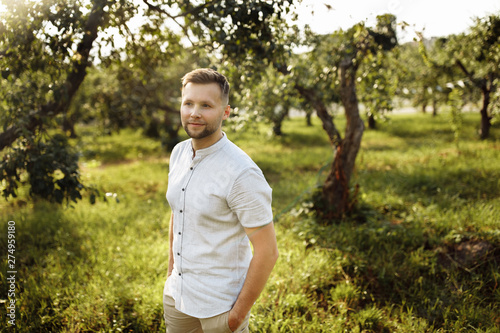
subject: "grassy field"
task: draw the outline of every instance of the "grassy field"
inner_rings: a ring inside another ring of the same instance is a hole
[[[313,127],[306,127],[303,119],[286,120],[283,138],[270,138],[267,128],[245,133],[228,133],[229,138],[247,151],[263,170],[273,189],[273,202],[280,257],[265,291],[254,307],[250,324],[251,332],[500,332],[500,141],[498,127],[492,129],[493,140],[477,141],[476,129],[479,123],[479,114],[465,114],[460,142],[455,142],[447,114],[433,118],[429,115],[394,115],[376,131],[365,131],[353,181],[360,185],[359,206],[352,220],[333,225],[317,225],[310,210],[310,195],[323,180],[333,153],[317,118]],[[16,221],[16,323],[18,332],[164,332],[162,313],[162,292],[167,270],[169,208],[165,198],[169,157],[157,142],[145,138],[138,132],[127,130],[112,136],[99,136],[89,128],[80,128],[81,138],[74,142],[82,154],[82,177],[87,184],[96,184],[106,193],[108,200],[91,205],[85,200],[72,207],[49,204],[41,200],[28,200],[22,190],[18,199],[0,203],[2,264],[0,287],[2,303],[2,331],[8,331],[3,309],[7,309],[7,221]]]

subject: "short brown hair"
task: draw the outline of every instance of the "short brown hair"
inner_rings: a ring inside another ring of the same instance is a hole
[[[228,104],[230,87],[228,82],[225,76],[214,70],[209,68],[202,68],[191,71],[183,76],[182,80],[182,90],[189,83],[202,84],[217,83],[221,89],[221,100],[227,104]]]

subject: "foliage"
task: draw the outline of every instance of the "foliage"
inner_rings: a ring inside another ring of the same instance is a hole
[[[367,67],[361,69],[360,97],[360,101],[365,108],[367,116],[369,120],[369,128],[375,128],[375,119],[384,119],[386,114],[393,110],[395,94],[398,83],[397,75],[394,71],[394,60],[392,55],[381,51],[376,53],[367,55],[362,63]]]
[[[80,192],[83,187],[78,176],[78,167],[76,155],[68,151],[67,142],[61,135],[52,135],[47,141],[43,138],[56,123],[57,118],[66,112],[73,96],[84,79],[86,69],[89,65],[90,51],[99,27],[105,24],[104,1],[99,1],[86,5],[79,1],[62,2],[55,0],[48,0],[42,2],[20,1],[4,3],[7,10],[3,15],[0,30],[0,66],[3,70],[0,80],[3,88],[0,94],[2,116],[1,120],[3,131],[0,135],[0,149],[8,148],[2,167],[2,175],[8,175],[2,185],[7,182],[6,191],[2,191],[6,198],[13,193],[22,175],[23,170],[27,172],[29,180],[32,186],[31,193],[60,203],[65,198],[75,201],[81,197]],[[54,173],[62,173],[63,177],[59,179]],[[108,6],[112,10],[116,6]]]
[[[463,125],[463,117],[462,112],[463,104],[463,95],[461,90],[455,89],[450,92],[448,104],[450,107],[451,119],[451,123],[452,129],[454,133],[454,140],[457,146],[457,150],[459,147],[459,142],[462,129]]]
[[[30,186],[30,197],[43,198],[53,202],[61,203],[65,200],[75,202],[83,197],[81,192],[84,188],[80,178],[78,160],[78,154],[68,147],[66,136],[57,134],[47,140],[40,140],[36,142],[23,141],[20,147],[13,148],[11,153],[4,155],[0,165],[0,181],[5,184],[2,195],[6,198],[10,196],[17,197],[17,190],[24,177],[19,171],[25,169],[27,174],[27,182]]]
[[[283,75],[275,70],[274,66],[270,65],[260,76],[259,80],[242,78],[242,87],[237,91],[233,92],[233,98],[238,108],[237,112],[244,114],[250,114],[254,113],[265,120],[266,123],[272,124],[273,135],[282,135],[281,126],[283,121],[289,114],[290,108],[299,108],[301,101],[294,88],[294,84],[291,77]],[[229,72],[229,77],[235,77],[236,73]]]
[[[395,56],[397,56],[397,48],[395,52],[394,50],[398,43],[396,33],[396,27],[397,21],[394,15],[386,14],[377,16],[377,24],[375,28],[368,30],[373,37],[378,49],[367,54],[362,61],[360,68],[360,78],[359,91],[360,101],[365,108],[369,128],[376,128],[376,119],[384,119],[385,114],[393,110],[393,102],[398,84],[397,75],[395,69]]]
[[[217,1],[208,2],[196,9],[190,1],[178,1],[178,5],[183,11],[191,13],[184,24],[192,29],[193,33],[206,42],[207,47],[220,51],[223,60],[231,62],[244,73],[252,73],[258,77],[260,71],[255,69],[273,62],[278,62],[290,52],[290,45],[283,42],[287,26],[284,20],[286,14],[293,10],[293,1],[274,0],[270,1],[256,0],[242,2],[234,0],[221,2]]]

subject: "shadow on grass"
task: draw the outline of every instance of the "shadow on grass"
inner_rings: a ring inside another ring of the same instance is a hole
[[[424,138],[430,136],[438,137],[443,140],[453,139],[453,131],[451,127],[451,116],[448,114],[441,114],[435,117],[434,116],[422,114],[408,116],[404,115],[397,118],[397,125],[396,127],[392,121],[386,123],[382,123],[383,131],[395,136],[403,138]],[[478,128],[480,124],[480,117],[479,113],[471,113],[463,114],[462,123],[462,134],[472,139],[477,138],[475,131],[470,131],[470,129]]]
[[[79,151],[83,159],[88,161],[94,159],[104,164],[122,162],[127,160],[136,159],[145,156],[156,156],[160,154],[165,154],[166,150],[162,148],[160,140],[153,139],[144,137],[141,130],[124,129],[117,134],[112,136],[108,135],[100,135],[95,133],[89,134],[76,139],[74,143]]]
[[[62,293],[68,282],[71,270],[64,276],[57,276],[60,270],[60,265],[76,265],[87,255],[81,248],[81,237],[72,225],[65,220],[60,206],[43,202],[36,202],[33,208],[26,207],[18,212],[12,219],[16,222],[16,251],[15,255],[16,259],[17,281],[16,297],[18,302],[16,326],[19,332],[61,330],[64,326],[60,311],[64,309],[64,305],[56,306],[57,293]],[[5,296],[5,279],[2,279],[0,290]]]
[[[318,131],[313,134],[309,133],[285,133],[279,137],[274,138],[282,144],[287,147],[304,147],[302,146],[311,147],[320,147],[329,146],[330,144],[324,131]]]
[[[418,198],[424,198],[426,202],[432,202],[438,205],[442,208],[446,208],[453,204],[456,199],[462,199],[472,201],[476,200],[500,198],[500,194],[497,181],[500,177],[500,173],[493,171],[484,171],[479,172],[473,169],[466,170],[442,171],[419,169],[408,173],[398,170],[378,171],[365,171],[361,177],[369,179],[371,190],[384,189],[384,191],[388,189],[406,202],[411,202]]]

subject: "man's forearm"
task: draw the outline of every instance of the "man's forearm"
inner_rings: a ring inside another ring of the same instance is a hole
[[[244,319],[259,296],[264,288],[278,258],[278,252],[273,223],[255,231],[255,235],[249,234],[249,238],[254,246],[254,255],[250,264],[244,284],[240,293],[229,315],[229,325],[232,330],[236,329]]]
[[[270,257],[262,258],[254,256],[250,265],[243,288],[242,289],[232,310],[238,318],[242,320],[251,309],[251,308],[260,295],[265,286],[273,268],[277,258],[277,254],[275,257]]]

